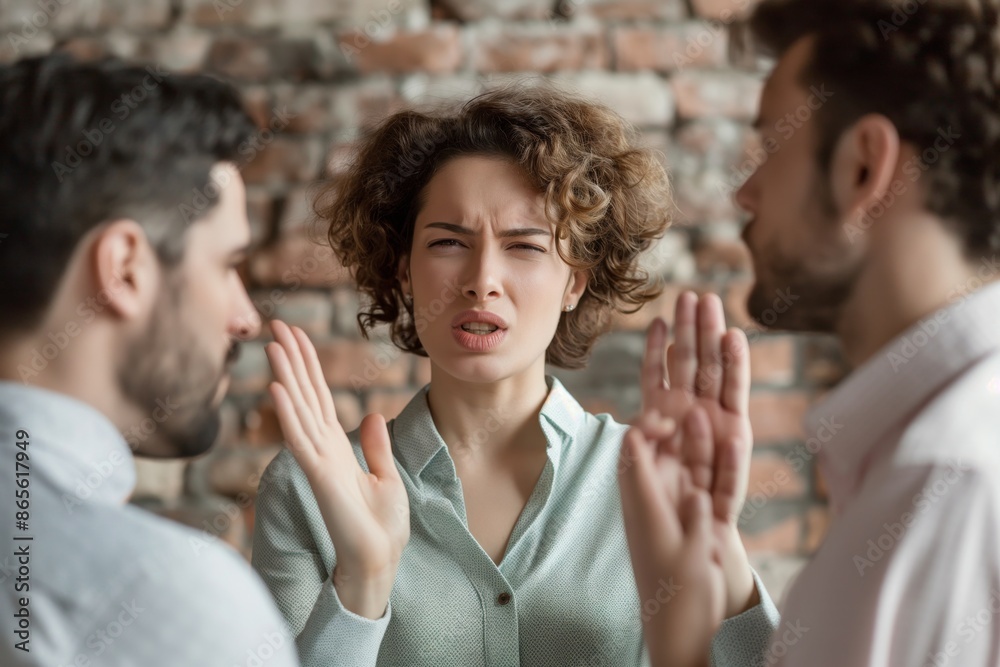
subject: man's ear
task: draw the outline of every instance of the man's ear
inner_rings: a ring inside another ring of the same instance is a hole
[[[400,257],[397,273],[397,277],[401,286],[403,293],[408,294],[412,296],[412,285],[410,277],[409,264],[409,254]]]
[[[835,149],[830,171],[834,201],[843,218],[850,220],[856,220],[869,213],[876,203],[882,203],[893,185],[900,157],[900,137],[895,125],[885,116],[878,114],[868,114],[859,119],[854,125],[843,133]]]
[[[117,220],[100,227],[92,246],[92,252],[94,272],[95,297],[104,308],[124,319],[131,319],[139,316],[150,309],[158,291],[159,273],[159,263],[142,227],[133,220]]]

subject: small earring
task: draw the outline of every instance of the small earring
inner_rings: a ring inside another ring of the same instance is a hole
[[[404,300],[408,306],[412,306],[413,302],[413,296],[410,294],[404,294]]]
[[[575,307],[573,304],[570,304],[565,307],[564,311],[567,312],[573,311]]]

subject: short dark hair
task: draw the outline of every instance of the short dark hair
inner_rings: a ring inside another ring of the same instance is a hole
[[[895,125],[902,140],[915,146],[922,156],[910,177],[923,179],[927,209],[942,218],[962,241],[968,258],[977,259],[1000,250],[1000,20],[997,0],[764,0],[756,9],[750,21],[751,32],[765,49],[780,56],[802,37],[814,36],[812,59],[803,72],[804,86],[827,85],[832,95],[815,114],[820,136],[816,153],[821,167],[828,172],[836,144],[843,132],[868,112],[884,115]],[[950,134],[951,144],[940,142],[941,133]]]
[[[562,313],[554,338],[546,352],[546,362],[562,368],[582,368],[597,338],[607,330],[612,312],[633,312],[660,292],[640,263],[641,255],[666,231],[675,210],[668,177],[655,152],[642,146],[637,130],[610,109],[544,85],[505,87],[491,90],[463,104],[427,112],[406,109],[389,117],[360,142],[354,161],[343,177],[329,183],[316,200],[316,210],[328,229],[328,241],[343,264],[351,270],[360,291],[369,299],[358,318],[364,336],[379,324],[389,324],[392,341],[403,350],[427,356],[418,336],[424,317],[404,301],[396,271],[402,256],[410,254],[415,221],[424,201],[424,190],[434,175],[451,159],[471,155],[499,157],[520,168],[544,197],[546,213],[569,248],[559,253],[573,269],[587,272],[590,281],[575,310]]]
[[[23,60],[0,67],[0,286],[0,310],[5,330],[27,329],[39,325],[64,273],[70,257],[83,236],[102,223],[128,217],[143,225],[163,265],[176,265],[183,256],[186,225],[202,216],[218,202],[218,189],[209,186],[210,170],[219,161],[235,161],[239,148],[255,129],[233,87],[207,76],[170,74],[155,67],[130,66],[113,60],[91,63],[79,63],[63,53]]]

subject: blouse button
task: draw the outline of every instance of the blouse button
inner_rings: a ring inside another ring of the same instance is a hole
[[[507,592],[503,592],[498,595],[497,599],[497,603],[502,606],[506,605],[510,602],[512,598],[511,594]]]

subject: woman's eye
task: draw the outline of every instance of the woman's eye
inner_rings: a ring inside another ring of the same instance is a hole
[[[543,253],[547,251],[543,248],[529,244],[513,244],[512,248],[520,250],[527,250],[539,252]]]
[[[456,247],[460,245],[458,241],[454,239],[442,239],[433,242],[429,244],[429,247]]]

